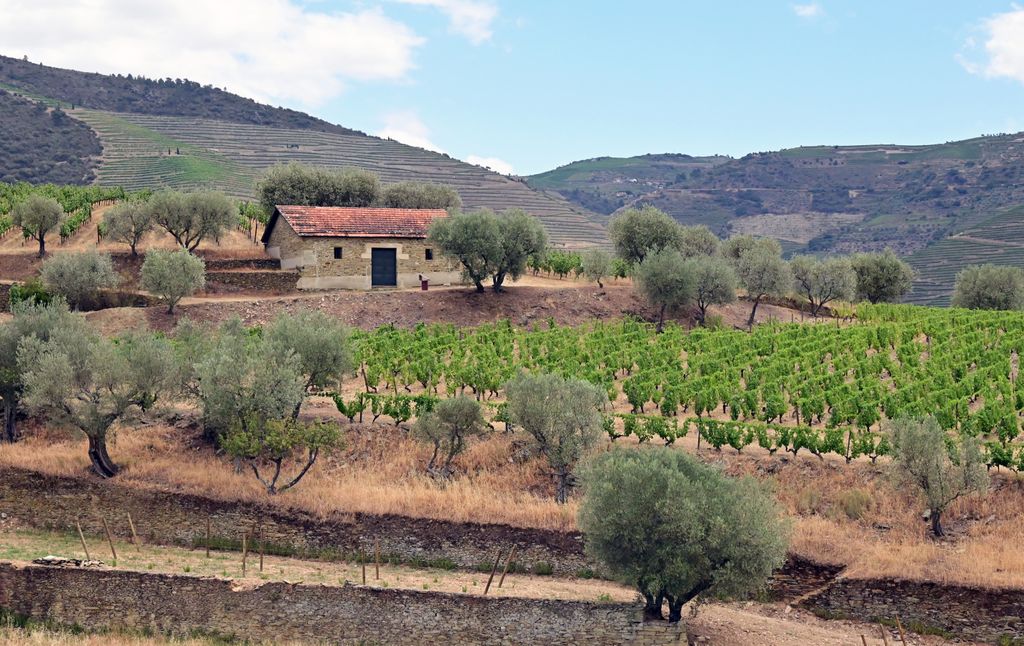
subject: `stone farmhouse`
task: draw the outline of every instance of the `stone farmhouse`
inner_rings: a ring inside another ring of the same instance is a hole
[[[445,210],[360,207],[317,207],[280,205],[275,208],[262,237],[267,253],[280,261],[282,269],[297,269],[300,275],[298,285],[299,289],[363,289],[419,286],[421,280],[426,279],[432,284],[449,285],[462,283],[462,275],[458,262],[439,253],[426,240],[430,224],[438,218],[448,217]]]

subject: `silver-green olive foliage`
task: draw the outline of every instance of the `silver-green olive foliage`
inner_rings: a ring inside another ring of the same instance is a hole
[[[911,291],[915,273],[908,264],[899,259],[892,250],[888,249],[880,253],[865,253],[855,254],[850,260],[856,276],[856,296],[858,300],[866,300],[872,303],[887,302],[895,302]]]
[[[43,258],[46,253],[45,240],[47,235],[51,232],[60,224],[64,217],[64,211],[60,204],[54,199],[37,194],[32,194],[25,200],[16,205],[12,211],[12,221],[15,226],[21,227],[25,234],[38,242],[39,247],[38,256]]]
[[[635,270],[634,277],[637,287],[648,303],[659,309],[658,331],[662,329],[666,312],[672,311],[691,304],[696,299],[696,283],[691,264],[686,260],[678,250],[671,248],[648,254]]]
[[[682,228],[671,216],[652,206],[646,205],[640,208],[630,208],[613,217],[609,225],[609,234],[618,256],[630,264],[640,264],[649,253],[671,248],[679,250],[682,238]]]
[[[933,416],[918,419],[902,418],[890,421],[888,427],[894,450],[892,469],[895,476],[910,486],[919,488],[927,501],[933,534],[937,537],[945,535],[941,522],[942,514],[953,501],[970,493],[984,491],[988,485],[988,476],[985,462],[977,438],[964,434],[954,440],[941,427]]]
[[[1016,310],[1024,309],[1024,270],[1018,267],[985,264],[966,267],[957,274],[952,299],[952,306],[971,309]]]
[[[581,257],[583,273],[588,279],[597,282],[599,287],[603,288],[603,279],[610,274],[614,257],[607,251],[600,248],[592,248],[586,250],[581,253]]]
[[[441,400],[433,410],[420,416],[413,427],[413,435],[432,446],[433,451],[426,470],[432,477],[446,479],[454,474],[453,461],[465,448],[468,438],[482,434],[490,429],[482,413],[480,403],[464,394],[456,397]]]
[[[637,587],[645,599],[647,615],[661,619],[663,601],[669,604],[669,621],[680,621],[682,605],[699,596],[731,598],[751,594],[764,586],[772,572],[784,563],[790,529],[778,505],[761,484],[751,478],[732,478],[684,452],[664,447],[645,447],[640,449],[616,448],[593,457],[582,469],[584,494],[578,517],[587,553],[617,579]]]
[[[408,181],[389,185],[383,188],[380,198],[380,204],[385,207],[392,208],[435,209],[461,209],[462,201],[456,189],[448,185]]]
[[[153,213],[146,203],[135,201],[117,203],[105,212],[102,224],[103,237],[111,240],[129,245],[132,257],[137,257],[139,243],[154,227]]]
[[[294,162],[284,165],[277,165],[267,170],[257,184],[257,193],[261,205],[268,214],[272,213],[276,205],[333,206],[364,207],[374,205],[381,197],[380,177],[369,171],[357,168],[332,169],[302,165]]]
[[[115,272],[111,255],[94,250],[80,252],[60,253],[51,256],[43,261],[40,276],[42,281],[52,293],[63,296],[74,309],[80,309],[97,298],[101,289],[117,287],[121,277]]]
[[[18,363],[24,387],[23,401],[29,409],[45,416],[55,423],[63,424],[81,431],[89,440],[88,456],[97,475],[108,478],[117,474],[118,468],[107,452],[107,442],[113,425],[133,409],[149,410],[159,399],[179,391],[180,379],[173,349],[167,339],[147,333],[134,333],[113,341],[99,335],[79,316],[64,320],[51,331],[46,341],[33,337],[23,340],[18,351]]]
[[[189,251],[194,251],[204,239],[218,240],[221,235],[238,224],[238,211],[234,203],[222,193],[211,191],[180,193],[172,191],[163,191],[153,195],[147,204],[154,222],[172,235],[178,245]]]
[[[737,279],[735,272],[725,259],[718,256],[694,257],[686,261],[687,272],[693,276],[695,291],[694,297],[698,310],[698,320],[701,325],[705,325],[708,308],[712,305],[721,305],[733,302],[736,298],[735,294]]]
[[[736,271],[740,287],[746,291],[748,297],[753,303],[747,323],[748,327],[754,324],[758,306],[764,298],[785,296],[793,286],[793,276],[788,264],[781,256],[781,247],[777,240],[744,235],[731,238],[723,243],[721,253]]]
[[[168,304],[168,313],[173,314],[175,307],[182,298],[190,296],[204,288],[206,282],[204,261],[182,248],[174,251],[152,249],[147,252],[141,271],[141,284],[142,288],[158,296]]]
[[[509,421],[526,432],[533,438],[537,451],[545,456],[556,480],[556,501],[564,504],[575,481],[573,471],[576,464],[599,440],[602,430],[602,417],[600,411],[607,401],[607,395],[603,390],[585,381],[565,378],[552,374],[529,374],[521,373],[506,385]]]
[[[823,260],[809,255],[799,255],[791,259],[790,266],[794,279],[794,290],[808,300],[812,316],[817,317],[823,308],[829,303],[837,300],[848,301],[854,298],[856,290],[856,277],[849,259],[842,257]]]

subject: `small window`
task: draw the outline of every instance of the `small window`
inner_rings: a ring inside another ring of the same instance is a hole
[[[334,247],[334,259],[342,259],[343,255],[343,248],[341,247]]]
[[[425,250],[425,260],[429,261],[433,260],[433,251],[430,247]]]

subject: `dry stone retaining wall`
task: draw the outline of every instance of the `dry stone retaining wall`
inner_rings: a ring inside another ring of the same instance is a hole
[[[435,562],[444,560],[458,567],[473,568],[494,559],[496,548],[517,546],[516,562],[531,570],[542,564],[550,565],[556,575],[574,575],[588,566],[580,534],[484,524],[462,523],[387,515],[339,514],[323,519],[298,511],[289,511],[258,504],[220,501],[198,496],[143,489],[87,478],[49,476],[33,471],[4,467],[0,475],[0,510],[24,524],[67,531],[80,519],[84,530],[102,536],[104,515],[116,533],[127,537],[126,513],[130,513],[143,540],[192,546],[204,540],[207,517],[215,541],[240,543],[242,534],[261,522],[268,545],[314,554],[323,550],[341,555],[371,551],[378,540],[382,554],[401,562]]]
[[[958,638],[991,643],[1020,643],[1012,640],[1024,640],[1024,591],[987,589],[914,581],[840,578],[819,593],[803,601],[801,605],[819,614],[870,621],[894,621],[898,617],[904,626],[919,630],[939,631]]]
[[[0,563],[0,608],[36,619],[76,625],[91,630],[116,628],[184,635],[197,631],[250,640],[273,641],[293,639],[346,644],[375,644],[421,646],[425,643],[483,645],[536,644],[657,646],[686,643],[684,630],[661,622],[644,624],[640,605],[484,597],[428,592],[379,589],[355,586],[333,587],[271,582],[251,589],[223,579],[106,570],[70,569]]]

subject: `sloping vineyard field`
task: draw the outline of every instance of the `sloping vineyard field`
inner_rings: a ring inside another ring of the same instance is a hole
[[[10,214],[15,205],[35,194],[54,199],[61,205],[66,215],[60,227],[59,234],[62,239],[70,237],[87,221],[91,218],[93,205],[100,202],[125,198],[129,195],[120,187],[58,185],[33,185],[23,182],[14,184],[0,183],[0,239],[15,228]]]
[[[441,397],[467,393],[487,403],[496,422],[504,421],[502,385],[520,370],[546,371],[585,379],[606,389],[610,401],[604,428],[612,439],[632,434],[640,441],[672,442],[689,433],[698,433],[699,441],[717,448],[759,446],[766,450],[838,455],[848,461],[864,455],[872,460],[892,450],[881,425],[884,419],[933,414],[948,431],[982,438],[990,465],[1024,471],[1024,442],[1020,441],[1024,388],[1018,384],[1019,358],[1024,347],[1024,314],[882,305],[858,307],[855,322],[844,324],[767,323],[749,332],[727,329],[690,331],[671,325],[660,335],[648,324],[630,320],[575,327],[542,326],[535,329],[516,329],[507,322],[466,329],[440,324],[403,329],[388,326],[357,335],[359,385],[334,398],[340,411],[349,417],[386,415],[401,423],[430,408]]]

